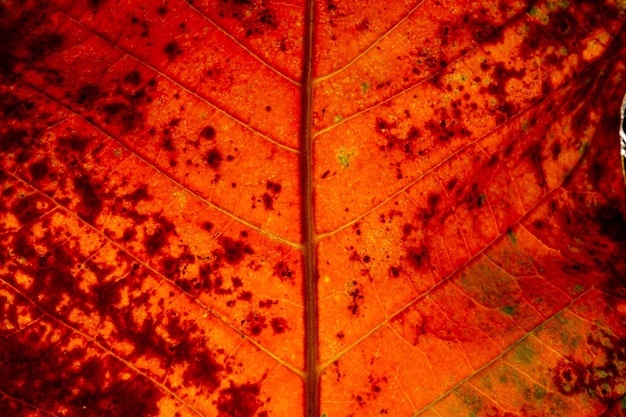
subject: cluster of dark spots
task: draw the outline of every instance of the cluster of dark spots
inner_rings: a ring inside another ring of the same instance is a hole
[[[146,234],[143,240],[143,244],[147,254],[151,256],[155,254],[163,248],[168,242],[169,236],[177,236],[175,224],[161,214],[153,214],[152,217],[154,224],[153,230],[151,234],[146,233]]]
[[[192,254],[189,253],[187,247],[185,252],[178,257],[174,257],[168,254],[161,259],[161,271],[169,280],[176,280],[176,282],[180,287],[193,285],[186,280],[179,279],[181,276],[185,274],[188,265],[196,263],[196,257]],[[188,292],[192,289],[190,287],[182,289]],[[192,287],[199,290],[200,283],[196,283],[199,285]]]
[[[274,276],[279,277],[281,281],[291,281],[294,279],[294,275],[288,264],[284,261],[279,261],[274,267],[273,272]]]
[[[138,188],[132,192],[127,194],[123,196],[123,199],[135,205],[142,201],[151,201],[153,198],[148,191],[148,185],[144,183],[145,184],[140,184]]]
[[[134,349],[129,358],[131,362],[141,357],[146,357],[157,362],[165,368],[178,365],[184,367],[183,378],[185,386],[203,388],[212,393],[220,386],[223,367],[215,358],[215,353],[210,351],[206,348],[207,344],[203,336],[198,336],[199,330],[197,326],[190,321],[181,321],[180,315],[173,309],[164,314],[149,315],[138,322],[131,309],[116,310],[110,319],[115,327],[116,337],[123,341],[127,341]],[[151,293],[145,293],[130,301],[137,304],[147,303]],[[164,306],[161,300],[158,305]],[[167,336],[163,335],[165,329]]]
[[[388,380],[387,377],[378,378],[374,378],[371,374],[369,377],[369,382],[371,386],[371,392],[367,395],[372,398],[376,398],[378,393],[382,392],[381,384],[382,386],[382,383],[388,384]]]
[[[217,402],[218,417],[259,417],[262,412],[257,414],[258,409],[263,406],[263,402],[259,400],[260,388],[259,384],[248,383],[240,385],[235,385],[231,380],[230,387],[220,390]]]
[[[258,303],[259,308],[270,308],[272,305],[277,304],[278,304],[278,301],[274,300],[267,299],[265,300],[260,300]]]
[[[216,148],[211,148],[207,154],[206,159],[208,166],[216,171],[221,166],[221,164],[224,159],[220,151]]]
[[[465,14],[462,19],[465,27],[469,28],[471,32],[473,37],[477,42],[481,43],[492,37],[495,33],[497,29],[493,24],[484,19],[484,13],[482,19],[475,16],[469,14]]]
[[[123,80],[124,83],[129,84],[134,86],[138,86],[141,82],[141,75],[137,70],[133,70],[126,75],[125,76]]]
[[[470,132],[468,131],[460,118],[450,117],[446,109],[444,108],[440,108],[435,111],[435,117],[426,123],[425,128],[429,130],[432,136],[437,139],[444,142],[451,140],[453,138],[466,137],[470,135]]]
[[[112,376],[128,372],[128,367],[110,356],[100,361],[91,358],[87,360],[88,347],[70,347],[66,342],[55,346],[44,341],[48,337],[45,325],[28,327],[19,337],[8,338],[3,345],[3,353],[0,363],[3,375],[0,385],[0,390],[14,397],[40,408],[51,409],[62,403],[70,416],[84,414],[86,410],[97,410],[104,415],[145,417],[157,415],[159,411],[158,403],[165,394],[141,374],[129,380],[118,379]]]
[[[360,32],[366,31],[369,30],[369,21],[367,18],[363,18],[355,27],[355,29]]]
[[[275,198],[277,198],[282,189],[282,185],[279,183],[271,181],[267,181],[266,188],[269,191],[262,194],[261,199],[266,210],[273,210],[274,208],[273,204]]]
[[[544,156],[540,141],[536,141],[523,152],[522,157],[529,160],[532,166],[535,170],[537,174],[539,185],[543,188],[547,186],[545,170],[543,166]]]
[[[276,29],[278,26],[274,12],[266,6],[265,0],[222,0],[219,11],[219,17],[224,18],[229,17],[238,20],[245,32],[244,33],[246,37],[264,34],[267,29]]]
[[[417,247],[412,246],[407,248],[405,258],[414,269],[419,270],[423,270],[427,265],[429,260],[429,256],[427,247],[422,245],[423,246]]]
[[[192,280],[195,289],[207,291],[212,291],[217,294],[224,295],[232,294],[232,289],[225,289],[221,288],[223,284],[223,280],[221,276],[217,275],[211,281],[211,275],[217,272],[221,266],[220,260],[216,258],[210,263],[205,263],[200,266],[197,280]],[[199,284],[196,288],[196,281]]]
[[[123,234],[122,240],[128,242],[134,239],[136,235],[135,227],[146,222],[150,216],[146,214],[142,214],[137,210],[138,204],[142,201],[151,201],[153,197],[148,193],[147,184],[141,184],[137,189],[124,195],[120,198],[114,200],[111,209],[112,214],[125,217],[132,220],[133,227],[130,227],[125,230]]]
[[[40,60],[49,55],[61,49],[66,39],[61,34],[44,34],[36,38],[29,41],[27,48],[30,54],[31,60],[36,61]]]
[[[427,207],[419,210],[416,214],[416,219],[422,221],[423,225],[426,225],[431,218],[435,215],[437,211],[437,207],[441,199],[441,195],[434,193],[430,193],[427,198]],[[403,227],[403,237],[406,237],[410,233],[412,229],[411,225],[407,223]]]
[[[10,128],[2,135],[0,135],[0,150],[2,151],[14,153],[16,154],[16,162],[24,162],[28,157],[28,150],[30,146],[34,141],[34,135],[30,134],[24,129],[16,129]]]
[[[589,363],[577,360],[571,357],[567,357],[559,362],[554,371],[552,379],[561,394],[571,396],[582,393],[595,397],[603,404],[611,404],[623,395],[620,388],[623,371],[623,365],[626,361],[626,340],[620,339],[603,331],[601,336],[597,338],[591,335],[587,336],[587,344],[594,354]]]
[[[150,28],[148,22],[149,21],[144,20],[145,21],[142,21],[140,27],[141,25],[142,31],[140,32],[140,36],[146,38],[144,37],[148,37]],[[140,23],[140,22],[139,18],[135,16],[130,16],[130,21],[132,25],[136,25]]]
[[[242,291],[237,298],[239,300],[247,302],[251,302],[253,297],[253,294],[249,291]]]
[[[39,217],[47,211],[49,207],[49,202],[37,194],[31,194],[23,197],[18,197],[15,201],[11,208],[11,212],[16,216],[20,224],[25,224]]]
[[[362,304],[364,297],[361,292],[360,288],[355,288],[347,294],[351,297],[351,302],[348,307],[348,309],[352,315],[358,315],[359,313],[360,304]],[[352,284],[357,285],[356,281]]]
[[[34,182],[38,182],[44,180],[49,173],[49,169],[47,161],[44,159],[33,163],[29,167],[29,172],[31,177]]]
[[[78,104],[90,106],[100,97],[101,93],[100,87],[96,85],[92,84],[85,84],[79,88],[74,99]]]
[[[80,199],[76,206],[76,210],[79,216],[90,224],[93,224],[102,211],[104,206],[103,200],[107,197],[103,191],[104,185],[103,183],[93,180],[88,174],[84,173],[76,176],[73,181],[74,189]]]
[[[604,204],[597,207],[592,214],[592,218],[599,226],[601,233],[613,241],[622,245],[622,247],[626,247],[626,220],[622,211],[612,204]]]
[[[77,135],[71,135],[67,136],[62,136],[58,138],[57,142],[59,147],[54,150],[61,156],[66,158],[69,156],[76,157],[81,156],[88,144],[88,140]],[[75,165],[77,159],[69,160],[69,165]]]
[[[62,35],[54,33],[41,33],[35,29],[43,25],[49,20],[50,6],[43,3],[38,8],[25,8],[23,13],[19,14],[15,10],[7,11],[4,5],[0,6],[0,15],[3,19],[0,29],[0,67],[10,72],[17,63],[24,63],[30,66],[44,59],[49,55],[61,49],[65,40]]]
[[[236,265],[240,263],[246,255],[255,254],[251,246],[245,242],[240,240],[235,240],[227,236],[219,236],[218,242],[222,249],[217,251],[218,256],[223,257],[228,264],[232,265]]]
[[[336,338],[340,340],[344,339],[345,336],[343,331],[341,331],[336,334]]]
[[[390,266],[388,270],[388,275],[392,278],[398,278],[402,270],[402,267],[400,266]]]
[[[396,122],[389,122],[377,117],[375,127],[376,131],[385,138],[387,143],[378,147],[383,151],[387,151],[398,150],[404,153],[406,158],[414,159],[416,155],[415,149],[417,141],[421,135],[420,131],[415,126],[411,126],[408,131],[402,134],[399,132],[398,123]],[[421,156],[424,154],[421,150],[416,154]]]
[[[177,41],[173,40],[172,40],[164,47],[163,52],[166,54],[169,61],[173,61],[174,60],[179,56],[183,54],[183,51]]]
[[[284,333],[287,329],[288,331],[289,327],[287,321],[283,318],[272,318],[270,323],[273,330],[274,334],[279,334]]]
[[[266,185],[266,189],[271,192],[276,193],[280,193],[282,189],[282,185],[279,183],[271,181],[267,181]]]
[[[267,327],[267,318],[261,315],[256,312],[250,312],[246,317],[246,319],[242,321],[242,324],[247,324],[249,331],[250,335],[256,336],[260,335],[263,330]]]
[[[484,195],[483,185],[476,182],[471,183],[465,186],[457,188],[455,192],[457,199],[458,203],[467,205],[468,209],[472,210],[476,208],[480,209],[484,206],[487,201],[486,193]]]

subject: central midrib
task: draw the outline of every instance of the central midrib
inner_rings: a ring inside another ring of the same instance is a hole
[[[306,374],[305,387],[305,416],[310,417],[319,417],[319,379],[317,363],[318,350],[317,307],[317,283],[313,202],[313,157],[312,152],[313,142],[311,125],[312,113],[312,73],[313,51],[313,0],[307,0],[305,4],[304,38],[301,100],[300,137],[300,164],[302,237],[303,241],[305,317],[305,339],[306,361],[305,370]]]

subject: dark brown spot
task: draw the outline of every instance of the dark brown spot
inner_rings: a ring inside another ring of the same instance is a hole
[[[220,167],[223,160],[223,157],[221,153],[218,149],[214,148],[212,148],[208,153],[206,159],[209,166],[213,169],[217,169]]]

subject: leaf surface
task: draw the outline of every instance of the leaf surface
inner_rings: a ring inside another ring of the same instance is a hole
[[[621,2],[417,1],[374,4],[352,2],[169,1],[165,2],[29,0],[0,5],[0,178],[3,203],[0,210],[0,404],[10,416],[363,416],[620,416],[626,408],[626,292],[624,180],[621,173],[618,132],[626,66],[625,9]]]

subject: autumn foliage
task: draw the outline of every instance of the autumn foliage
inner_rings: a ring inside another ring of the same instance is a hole
[[[0,6],[0,414],[5,416],[396,417],[624,416],[626,409],[626,203],[619,151],[619,113],[626,77],[626,6],[623,1],[408,0],[390,2],[218,0],[115,1],[9,0]]]

